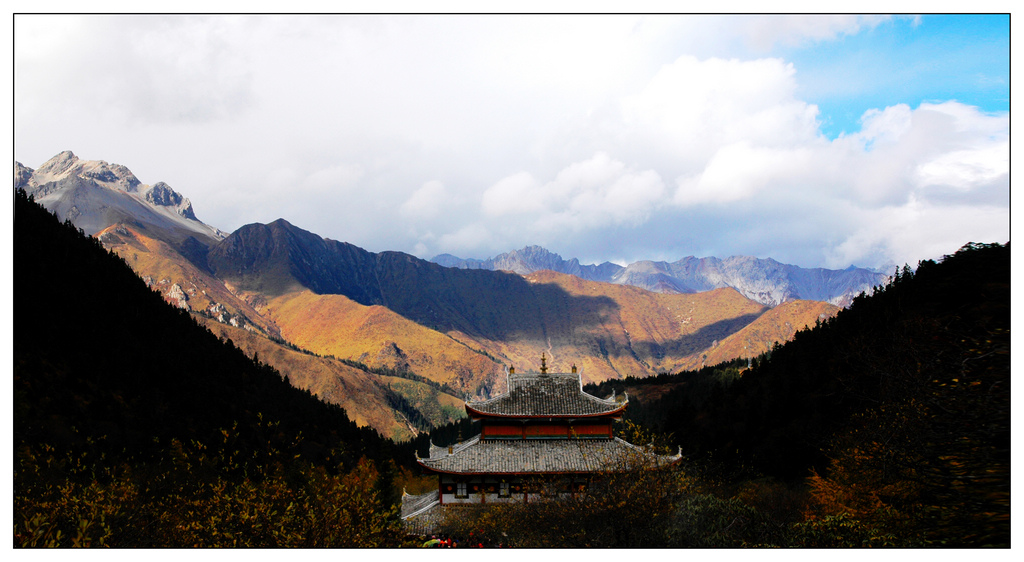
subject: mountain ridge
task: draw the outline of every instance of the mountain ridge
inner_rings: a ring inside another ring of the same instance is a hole
[[[748,256],[733,256],[726,258],[689,256],[673,262],[642,260],[624,266],[608,262],[597,265],[584,265],[576,258],[566,259],[540,246],[532,245],[484,260],[459,258],[450,254],[440,254],[429,261],[448,267],[464,269],[504,270],[523,275],[546,269],[595,281],[637,286],[656,292],[669,293],[695,293],[723,287],[733,287],[745,296],[768,306],[775,306],[792,300],[817,300],[844,307],[862,292],[868,292],[888,281],[888,276],[867,269],[851,266],[843,270],[831,270],[823,268],[804,268],[779,262],[771,258],[759,258]]]
[[[316,235],[281,218],[267,224],[252,223],[226,235],[195,220],[189,201],[160,182],[146,187],[125,167],[100,161],[83,163],[69,151],[56,156],[35,171],[16,164],[16,183],[34,189],[42,203],[64,208],[64,217],[85,230],[113,222],[93,234],[109,249],[117,252],[167,301],[202,318],[219,332],[245,343],[246,351],[270,358],[284,372],[308,361],[257,340],[255,336],[323,356],[361,364],[377,373],[393,373],[448,388],[462,396],[488,397],[504,389],[503,366],[513,365],[522,370],[538,370],[541,353],[547,353],[550,368],[567,370],[575,362],[585,382],[677,371],[765,314],[765,306],[724,285],[701,293],[674,291],[655,292],[627,284],[584,279],[581,275],[606,276],[621,265],[582,266],[577,260],[563,260],[536,246],[532,261],[547,259],[548,269],[522,274],[478,268],[454,269],[397,251],[374,252]],[[317,380],[292,381],[332,396],[380,431],[398,437],[393,421],[343,397],[340,385]],[[317,362],[315,369],[325,376],[364,376]],[[787,315],[787,321],[795,329],[814,322],[818,316]],[[425,387],[404,389],[406,401],[424,397]],[[451,406],[434,411],[434,420],[453,414]],[[574,271],[577,275],[555,272],[550,266]],[[517,266],[511,259],[502,267],[510,271]],[[396,396],[386,393],[379,398],[394,401]],[[69,207],[85,212],[67,214]]]
[[[15,189],[24,189],[29,196],[55,214],[62,220],[70,220],[79,228],[92,235],[119,223],[130,224],[145,231],[148,236],[162,239],[200,263],[206,248],[224,238],[225,233],[200,221],[196,216],[190,201],[163,182],[147,185],[142,183],[127,167],[99,160],[83,161],[70,151],[63,151],[33,170],[15,161]]]

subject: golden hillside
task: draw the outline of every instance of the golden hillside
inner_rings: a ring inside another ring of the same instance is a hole
[[[389,405],[385,390],[389,382],[393,391],[403,396],[435,425],[442,425],[464,416],[463,401],[422,383],[372,374],[337,361],[296,352],[267,338],[266,333],[280,338],[279,328],[245,299],[233,293],[226,284],[195,267],[166,243],[147,237],[130,226],[115,225],[97,234],[104,246],[121,256],[139,276],[145,279],[173,305],[180,306],[181,300],[172,296],[172,286],[179,285],[189,310],[205,313],[194,317],[215,333],[230,340],[249,355],[258,353],[260,360],[288,376],[293,386],[308,390],[323,400],[343,407],[357,424],[371,427],[386,437],[403,440],[413,437],[416,430]],[[251,329],[244,329],[226,324],[233,318],[242,326],[248,325]],[[254,302],[262,304],[260,295],[246,295]]]
[[[95,235],[106,248],[113,251],[128,263],[136,273],[154,289],[159,291],[171,304],[195,312],[203,312],[215,318],[221,316],[226,323],[234,317],[239,326],[249,325],[261,332],[277,336],[277,327],[266,321],[254,307],[231,292],[224,282],[200,270],[169,245],[159,240],[147,237],[131,226],[117,224],[103,230]],[[176,283],[180,289],[180,294],[173,289]]]
[[[752,358],[770,350],[775,342],[782,343],[791,340],[796,332],[806,327],[813,327],[816,321],[832,317],[841,309],[836,306],[825,302],[797,300],[787,302],[769,310],[752,323],[741,330],[719,341],[714,345],[703,351],[688,358],[684,364],[684,369],[699,369],[703,364],[714,365],[737,357]]]
[[[482,380],[494,378],[503,371],[501,364],[446,335],[413,322],[382,306],[364,306],[342,295],[317,295],[307,290],[275,297],[268,302],[266,313],[281,328],[282,337],[298,346],[318,354],[353,360],[369,366],[411,371],[418,375],[473,394]]]
[[[464,416],[463,401],[438,391],[423,383],[392,377],[384,377],[355,368],[337,360],[320,357],[292,350],[257,334],[200,317],[201,322],[217,335],[229,339],[250,356],[258,354],[259,360],[272,366],[289,379],[292,385],[298,388],[308,390],[322,400],[343,407],[351,419],[361,426],[369,426],[385,437],[401,441],[414,437],[417,431],[404,417],[390,406],[386,394],[387,387],[403,396],[425,414],[434,425],[442,425]]]
[[[541,270],[525,277],[530,283],[555,285],[571,298],[542,303],[538,310],[524,311],[540,319],[546,333],[545,340],[527,339],[492,341],[455,332],[449,335],[514,364],[520,372],[539,370],[541,352],[547,353],[549,369],[566,373],[574,362],[579,368],[585,383],[627,376],[644,376],[666,371],[676,371],[683,359],[748,324],[764,311],[765,307],[744,297],[731,288],[693,294],[661,294],[630,286],[588,281],[574,276]]]
[[[357,423],[371,426],[387,436],[409,438],[415,429],[393,408],[397,393],[432,423],[441,424],[463,415],[461,396],[454,397],[424,383],[373,374],[330,358],[350,360],[374,368],[413,373],[471,397],[490,397],[505,390],[504,366],[513,365],[521,372],[539,370],[541,353],[547,354],[549,370],[567,372],[574,363],[586,382],[699,368],[705,353],[708,365],[744,355],[756,355],[770,348],[775,341],[787,341],[797,329],[839,309],[824,303],[797,300],[770,310],[729,288],[694,294],[661,294],[630,286],[591,281],[545,270],[524,277],[528,285],[506,283],[515,292],[506,294],[483,284],[468,292],[492,290],[492,298],[471,299],[460,309],[456,300],[447,305],[466,329],[430,329],[381,305],[366,306],[338,294],[316,294],[306,289],[271,298],[255,292],[239,292],[229,284],[198,269],[168,245],[119,224],[99,234],[104,244],[119,254],[172,303],[203,314],[209,327],[288,375],[293,384],[345,408]],[[267,339],[268,334],[325,358],[300,353]],[[232,322],[245,330],[225,325]]]

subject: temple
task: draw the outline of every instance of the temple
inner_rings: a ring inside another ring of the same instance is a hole
[[[516,374],[514,368],[507,369],[507,392],[489,400],[465,403],[467,415],[481,422],[481,433],[467,441],[446,447],[431,446],[429,457],[416,459],[426,473],[438,475],[438,489],[418,496],[403,494],[402,517],[410,530],[426,531],[447,507],[515,501],[530,502],[586,492],[591,483],[602,473],[638,468],[639,464],[663,466],[679,461],[680,456],[658,456],[647,447],[638,447],[613,435],[612,424],[623,416],[629,397],[602,399],[585,393],[575,365],[570,373],[547,373],[546,358],[543,354],[540,373]]]

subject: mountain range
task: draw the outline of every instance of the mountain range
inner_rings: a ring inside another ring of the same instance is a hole
[[[575,258],[567,260],[539,246],[529,246],[485,260],[463,259],[447,254],[436,256],[431,261],[449,267],[468,269],[503,270],[525,275],[541,270],[551,270],[595,281],[636,286],[659,293],[696,293],[724,287],[732,287],[748,298],[769,306],[776,306],[788,301],[799,300],[822,301],[845,307],[861,292],[869,292],[888,281],[886,275],[862,268],[850,267],[844,270],[810,269],[780,263],[770,258],[764,259],[747,256],[734,256],[724,259],[712,257],[698,258],[691,256],[672,262],[642,260],[623,266],[608,262],[597,265],[583,265]]]
[[[460,401],[470,397],[487,397],[504,390],[506,367],[537,371],[544,352],[552,370],[567,371],[576,364],[585,382],[677,371],[739,356],[754,357],[803,328],[835,314],[840,308],[825,301],[846,298],[865,270],[806,270],[755,258],[687,258],[674,263],[642,262],[625,267],[609,264],[587,267],[534,246],[484,262],[441,257],[432,262],[399,252],[370,252],[354,245],[323,238],[280,219],[267,224],[249,224],[227,234],[198,220],[188,199],[161,182],[145,186],[124,166],[80,159],[64,151],[34,170],[15,163],[15,184],[64,220],[69,220],[121,257],[170,304],[189,311],[210,330],[273,365],[294,384],[343,407],[358,421],[399,440],[460,417]]]

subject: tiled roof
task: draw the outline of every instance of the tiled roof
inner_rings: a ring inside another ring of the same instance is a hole
[[[418,460],[423,467],[437,472],[463,474],[584,473],[610,471],[633,468],[644,463],[651,463],[659,466],[669,464],[678,460],[679,456],[657,456],[645,448],[632,445],[618,438],[603,440],[584,439],[518,440],[480,440],[478,436],[454,447],[452,454],[448,454],[446,449],[433,449],[431,458]]]
[[[508,374],[508,392],[486,401],[467,403],[467,409],[478,413],[501,416],[534,416],[571,417],[592,416],[612,413],[623,408],[625,403],[619,403],[614,400],[604,400],[583,392],[579,373],[563,373],[541,374]]]
[[[401,509],[401,517],[406,533],[413,535],[428,535],[435,532],[434,528],[443,516],[442,507],[439,503],[439,491],[435,489],[430,492],[416,496],[403,493]]]
[[[419,495],[411,495],[403,492],[401,507],[401,517],[404,519],[426,511],[431,507],[439,502],[439,492],[436,488],[429,492]]]

